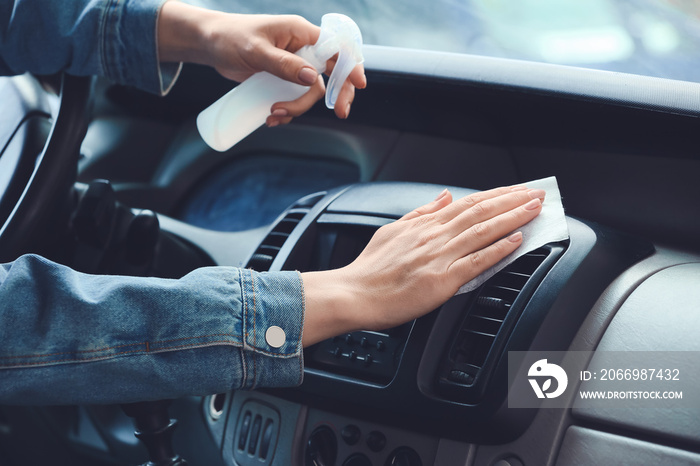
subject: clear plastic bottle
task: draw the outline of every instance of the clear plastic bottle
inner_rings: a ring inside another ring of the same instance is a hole
[[[263,124],[270,114],[272,105],[277,102],[296,100],[308,91],[309,87],[290,82],[266,72],[259,72],[250,77],[200,113],[197,118],[197,127],[201,136],[208,145],[218,151],[226,151]],[[344,15],[332,13],[323,16],[320,35],[315,45],[302,47],[296,54],[308,61],[319,73],[325,72],[326,62],[337,53],[338,58],[327,84],[325,101],[328,108],[333,108],[343,84],[354,67],[363,61],[362,52],[362,38],[359,29],[352,19]]]

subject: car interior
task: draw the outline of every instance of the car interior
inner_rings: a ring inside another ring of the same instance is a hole
[[[700,151],[700,83],[502,58],[368,45],[364,50],[368,87],[357,94],[349,119],[339,120],[320,103],[285,127],[261,128],[226,152],[214,152],[198,137],[195,116],[233,86],[208,68],[186,64],[174,90],[164,99],[98,78],[17,76],[0,80],[0,175],[2,183],[0,244],[3,262],[32,251],[86,272],[177,278],[196,268],[213,265],[248,267],[260,271],[332,269],[351,263],[378,228],[430,201],[447,186],[455,199],[476,191],[555,176],[562,195],[570,238],[529,252],[472,292],[458,295],[421,319],[381,332],[359,331],[327,340],[304,350],[304,381],[299,387],[228,392],[171,400],[167,413],[178,422],[171,441],[174,451],[192,465],[417,466],[485,466],[635,464],[700,464],[700,404],[693,409],[588,407],[571,393],[562,408],[508,408],[509,352],[676,351],[689,354],[674,365],[691,385],[700,383],[697,364],[700,347]],[[134,434],[134,425],[120,405],[36,406],[28,398],[25,406],[0,406],[0,464],[115,465],[145,463],[150,457]]]

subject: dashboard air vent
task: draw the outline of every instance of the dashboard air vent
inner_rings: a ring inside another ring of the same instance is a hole
[[[268,271],[281,248],[294,229],[298,224],[311,209],[326,193],[317,193],[305,197],[296,202],[274,226],[256,250],[249,261],[247,267],[260,272]]]
[[[480,379],[487,378],[490,367],[501,352],[506,340],[527,302],[546,272],[564,248],[557,245],[548,245],[524,255],[490,279],[478,290],[476,298],[471,300],[449,348],[439,373],[439,385],[448,391],[456,387],[473,387],[480,383]]]

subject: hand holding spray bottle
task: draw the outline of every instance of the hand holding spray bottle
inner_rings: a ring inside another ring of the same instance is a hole
[[[197,127],[201,136],[208,145],[218,151],[226,151],[263,124],[271,113],[273,103],[296,100],[308,91],[309,87],[287,81],[265,71],[256,73],[201,112],[197,118]],[[329,109],[333,109],[343,84],[355,66],[363,62],[362,51],[362,38],[359,29],[352,19],[344,15],[332,13],[323,16],[320,35],[315,45],[302,47],[296,54],[308,61],[320,74],[325,71],[327,61],[337,53],[338,59],[328,81],[325,99],[326,105]]]

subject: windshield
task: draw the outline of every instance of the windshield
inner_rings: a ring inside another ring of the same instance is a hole
[[[247,13],[298,14],[318,25],[324,13],[335,12],[346,14],[356,21],[367,44],[434,50],[519,59],[593,68],[689,81],[700,82],[700,0],[439,0],[432,2],[413,0],[396,1],[366,0],[308,0],[293,2],[286,0],[189,0],[190,3],[231,12]]]

